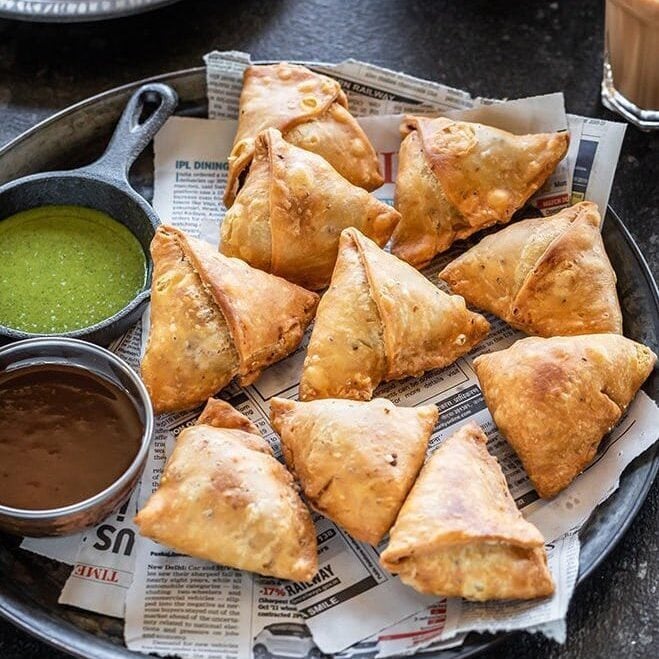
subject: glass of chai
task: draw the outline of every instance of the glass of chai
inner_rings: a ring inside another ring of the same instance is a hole
[[[659,0],[606,0],[604,68],[601,95],[603,104],[641,129],[648,130],[659,128]]]

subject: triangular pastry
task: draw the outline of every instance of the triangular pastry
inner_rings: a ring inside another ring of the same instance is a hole
[[[383,250],[352,227],[341,234],[339,254],[330,286],[321,301],[308,348],[300,384],[300,399],[341,398],[368,400],[381,381],[421,375],[424,371],[449,365],[483,339],[489,330],[489,323],[480,315],[467,310],[463,297],[449,295],[438,288],[412,267]]]
[[[374,190],[383,184],[376,152],[358,123],[348,110],[348,101],[337,80],[314,72],[305,67],[286,63],[279,64],[250,66],[245,70],[239,108],[239,123],[229,161],[229,171],[224,200],[227,208],[231,206],[254,156],[256,135],[263,130],[272,127],[281,131],[285,140],[323,157],[343,176],[352,183],[367,190]]]
[[[516,452],[539,495],[545,498],[552,497],[568,486],[592,460],[603,437],[615,426],[654,366],[657,356],[648,348],[617,334],[593,334],[583,336],[543,338],[532,337],[518,341],[508,349],[479,356],[473,361],[486,403],[498,428]]]
[[[293,479],[286,469],[275,459],[269,446],[250,421],[223,401],[211,399],[196,424],[183,430],[177,439],[173,453],[167,461],[159,486],[135,518],[141,534],[185,554],[235,568],[295,581],[310,581],[317,571],[317,550],[315,529],[309,512],[296,491]]]
[[[397,407],[385,398],[365,402],[331,399],[308,402],[297,402],[274,397],[270,403],[272,426],[281,437],[282,450],[288,467],[297,478],[308,501],[315,509],[344,528],[356,539],[375,545],[382,539],[394,522],[397,514],[423,463],[428,441],[438,417],[437,407],[433,405],[411,408]]]
[[[392,253],[419,268],[427,264],[435,255],[448,249],[455,240],[463,239],[484,228],[508,221],[547,180],[567,151],[569,139],[567,132],[516,135],[485,125],[442,118],[434,119],[410,116],[400,125],[404,138],[400,148],[394,205],[403,216],[393,235]]]
[[[381,554],[380,561],[384,568],[399,575],[402,581],[421,592],[446,597],[460,597],[477,601],[512,599],[529,599],[551,595],[555,587],[548,569],[543,537],[537,528],[524,519],[515,504],[497,460],[488,453],[486,446],[487,439],[478,425],[469,423],[445,440],[427,461],[406,500],[390,533],[389,545]]]
[[[336,258],[340,233],[345,227],[354,226],[382,246],[388,241],[400,216],[396,210],[359,187],[353,185],[333,169],[322,157],[294,146],[283,140],[280,131],[269,129],[257,135],[254,160],[246,180],[233,205],[227,212],[221,226],[220,250],[224,255],[239,257],[253,266],[282,277],[305,288],[318,289],[327,287]]]
[[[225,386],[236,376],[242,385],[253,383],[264,368],[288,355],[296,348],[313,316],[319,297],[286,281],[253,268],[239,260],[222,256],[206,243],[188,236],[175,228],[160,226],[150,246],[154,267],[152,288],[149,337],[141,368],[156,413],[188,409],[198,405]]]
[[[599,333],[622,333],[622,316],[616,291],[616,276],[607,256],[599,229],[600,217],[596,205],[590,202],[582,202],[549,217],[520,221],[487,237],[446,266],[439,276],[457,293],[464,296],[469,303],[497,315],[513,326],[527,333],[545,336]]]

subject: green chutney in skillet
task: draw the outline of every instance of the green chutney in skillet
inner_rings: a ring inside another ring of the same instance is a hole
[[[144,288],[147,271],[146,257],[138,240],[127,227],[101,211],[79,206],[52,205],[39,207],[18,213],[0,221],[0,324],[21,331],[43,334],[55,334],[86,328],[111,316],[127,305]]]

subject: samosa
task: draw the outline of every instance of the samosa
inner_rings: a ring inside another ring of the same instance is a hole
[[[384,251],[353,227],[341,233],[338,258],[329,288],[321,300],[308,348],[300,384],[300,399],[337,398],[369,400],[380,382],[421,375],[424,371],[447,366],[472,349],[489,332],[489,324],[484,317],[467,309],[463,297],[446,294],[412,267],[394,256]]]
[[[242,261],[219,254],[208,244],[172,227],[160,226],[150,246],[154,267],[152,286],[149,336],[141,367],[141,372],[156,413],[193,408],[224,387],[236,376],[241,385],[251,384],[267,366],[285,357],[296,349],[315,312],[319,296],[284,280],[251,267]]]
[[[600,232],[600,216],[595,203],[582,202],[548,217],[520,221],[487,237],[446,266],[439,276],[457,293],[464,296],[470,304],[496,314],[514,327],[528,333],[542,336],[573,335],[596,333],[622,333],[622,315],[616,291],[616,276],[606,253]]]
[[[380,563],[388,570],[399,575],[402,581],[421,592],[444,597],[460,597],[476,601],[511,599],[529,599],[547,596],[554,592],[554,584],[548,568],[543,536],[536,527],[524,519],[515,504],[497,460],[488,453],[486,446],[487,438],[479,426],[472,422],[464,426],[444,441],[427,461],[400,512],[390,535],[390,543],[380,556]]]
[[[437,254],[446,251],[456,240],[466,238],[478,231],[496,224],[506,223],[546,181],[566,154],[569,141],[568,132],[516,135],[486,125],[448,119],[408,116],[400,127],[404,138],[400,148],[394,205],[402,215],[392,239],[392,253],[420,269]]]
[[[220,252],[228,256],[239,257],[253,266],[313,290],[324,288],[328,284],[336,258],[340,233],[346,227],[354,226],[381,246],[387,242],[400,216],[396,210],[345,179],[320,156],[285,142],[278,130],[269,129],[257,135],[254,159],[244,185],[232,207],[227,212],[221,226]]]
[[[235,568],[284,579],[309,582],[317,571],[317,550],[315,529],[309,512],[297,493],[292,477],[273,455],[268,444],[249,420],[226,402],[210,399],[196,424],[183,430],[177,439],[173,453],[167,461],[159,486],[135,518],[141,534],[185,554]]]
[[[539,495],[544,498],[553,497],[568,486],[592,461],[602,439],[617,423],[643,383],[653,370],[657,356],[647,347],[617,334],[593,334],[580,336],[543,338],[531,337],[518,341],[507,349],[479,356],[473,361],[486,403],[498,428],[516,452]]]
[[[281,437],[282,450],[287,465],[299,481],[306,498],[315,509],[344,528],[356,539],[376,545],[393,525],[397,514],[423,463],[428,441],[438,417],[437,406],[431,405],[409,408],[396,406],[386,399],[376,399],[369,402],[329,399],[301,403],[274,397],[270,403],[272,426]]]
[[[356,120],[349,112],[347,97],[336,80],[314,72],[303,66],[283,62],[271,65],[252,65],[245,70],[239,105],[239,123],[229,160],[229,172],[224,198],[226,208],[230,207],[241,188],[255,153],[255,141],[258,133],[267,128],[278,128],[286,141],[321,156],[336,170],[353,184],[370,191],[380,187],[383,183],[376,152]]]

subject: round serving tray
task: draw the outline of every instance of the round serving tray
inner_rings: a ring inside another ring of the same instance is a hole
[[[177,2],[179,0],[132,0],[128,2],[124,0],[0,0],[0,17],[26,21],[63,23],[92,21],[123,17],[144,12]]]
[[[57,604],[57,599],[71,568],[19,549],[20,539],[0,534],[0,615],[51,645],[77,656],[113,659],[139,656],[123,646],[123,621]],[[167,74],[114,89],[81,102],[44,121],[0,149],[0,184],[17,177],[45,170],[72,168],[91,161],[101,153],[128,98],[143,82],[162,81],[175,87],[181,100],[177,115],[203,117],[207,115],[205,69],[200,67]],[[659,347],[659,294],[647,264],[630,234],[612,209],[608,207],[603,227],[603,236],[607,251],[618,276],[618,291],[623,312],[625,335],[648,345],[656,352]],[[643,503],[659,468],[659,449],[655,446],[636,459],[623,473],[618,490],[604,503],[598,507],[580,533],[582,544],[580,559],[579,583],[585,580],[619,541]],[[501,636],[470,634],[463,646],[431,655],[443,659],[462,659],[477,654],[499,640]],[[146,151],[131,170],[131,183],[149,200],[152,196],[152,152]],[[644,390],[656,401],[659,397],[659,380],[655,370],[644,386]]]

